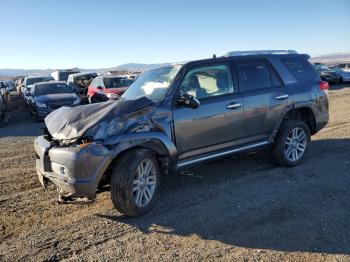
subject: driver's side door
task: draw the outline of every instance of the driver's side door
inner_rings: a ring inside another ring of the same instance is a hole
[[[230,65],[225,63],[221,64],[216,63],[214,64],[204,64],[190,69],[185,76],[180,85],[180,91],[196,97],[200,102],[199,107],[195,109],[182,105],[176,105],[173,111],[173,116],[175,137],[175,141],[178,151],[180,160],[196,156],[234,146],[238,143],[239,138],[243,137],[243,109],[242,98],[238,91],[237,85],[234,76],[231,72]]]

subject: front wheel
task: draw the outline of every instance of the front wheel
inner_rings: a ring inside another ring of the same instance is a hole
[[[289,166],[295,166],[303,162],[305,159],[309,149],[311,137],[310,131],[308,127],[305,122],[298,120],[291,119],[283,122],[279,132],[276,137],[274,146],[273,147],[273,156],[276,163],[280,165]]]
[[[158,162],[156,156],[151,151],[144,149],[135,149],[127,152],[119,158],[112,175],[111,188],[111,195],[112,201],[116,209],[125,215],[134,217],[143,215],[150,211],[154,206],[156,202],[160,185],[160,172]]]
[[[0,127],[4,126],[5,120],[5,113],[0,111]]]

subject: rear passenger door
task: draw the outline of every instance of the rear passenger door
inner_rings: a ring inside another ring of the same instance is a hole
[[[244,105],[243,115],[244,135],[248,138],[247,142],[251,142],[268,138],[278,124],[281,118],[291,104],[291,95],[289,90],[285,87],[277,74],[268,61],[264,59],[249,59],[237,61],[235,64],[236,71],[238,76],[239,86],[241,92],[243,96],[243,107]]]

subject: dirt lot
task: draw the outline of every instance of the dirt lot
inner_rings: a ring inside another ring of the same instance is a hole
[[[350,85],[334,87],[330,92],[331,120],[329,126],[313,137],[310,154],[306,164],[293,168],[275,167],[271,162],[268,154],[264,152],[232,157],[206,164],[180,175],[163,178],[162,196],[155,209],[144,217],[133,219],[126,218],[113,209],[108,192],[99,194],[95,203],[83,205],[71,204],[62,205],[57,203],[55,189],[42,189],[36,175],[34,164],[33,139],[39,134],[42,123],[33,123],[24,107],[16,105],[17,98],[13,96],[11,119],[7,127],[0,129],[0,261],[31,260],[63,260],[67,261],[126,260],[138,261],[151,260],[297,260],[301,261],[314,260],[349,261],[350,256]]]

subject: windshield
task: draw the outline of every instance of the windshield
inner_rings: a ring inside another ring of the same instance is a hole
[[[26,82],[26,85],[32,85],[36,83],[42,82],[50,80],[50,78],[46,77],[40,77],[36,78],[28,78]]]
[[[339,73],[346,72],[344,70],[336,66],[334,67],[330,67],[330,69],[336,71],[337,72],[341,72]]]
[[[156,69],[147,71],[140,76],[126,91],[122,96],[122,99],[131,100],[135,100],[141,97],[145,97],[155,102],[162,100],[166,93],[170,84],[173,80],[180,69],[182,65],[176,65],[178,66],[173,66]]]
[[[79,71],[62,71],[64,72],[59,72],[59,79],[57,80],[62,81],[67,81],[67,80],[69,76],[69,75],[77,73],[79,73]]]
[[[72,89],[66,84],[62,83],[63,84],[41,84],[36,86],[35,89],[35,96],[38,96],[52,94],[71,93],[73,93]]]
[[[90,74],[88,75],[83,75],[76,78],[75,81],[76,84],[81,87],[85,87],[89,86],[92,81],[97,75],[98,74]]]
[[[127,80],[126,78],[118,77],[112,78],[108,77],[103,79],[105,87],[105,88],[109,89],[110,88],[114,88],[127,87],[128,85]]]

